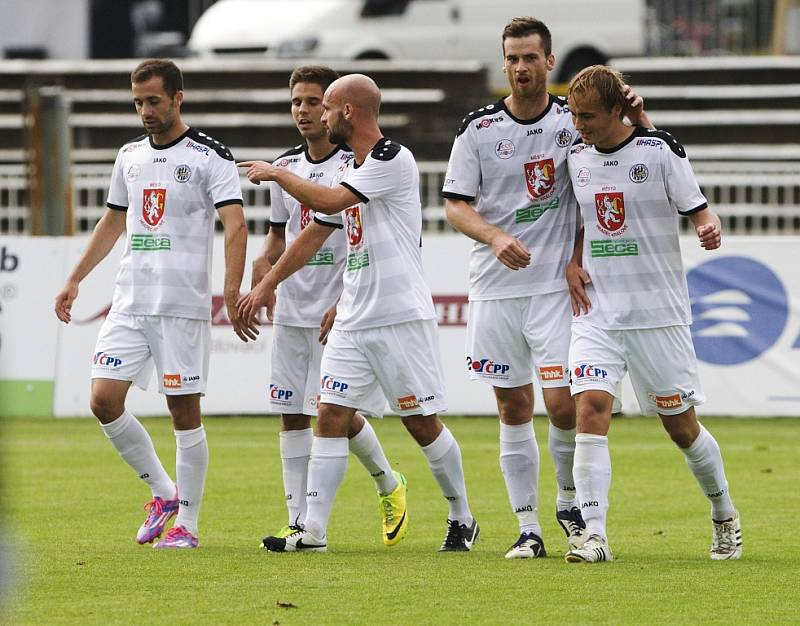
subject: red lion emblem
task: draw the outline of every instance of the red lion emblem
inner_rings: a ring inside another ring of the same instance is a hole
[[[346,227],[345,226],[348,239],[350,246],[354,247],[359,245],[361,243],[363,236],[363,230],[362,221],[360,215],[360,209],[358,206],[354,206],[345,210]]]
[[[618,192],[595,193],[595,199],[596,213],[599,225],[601,229],[612,232],[619,230],[624,225],[625,219],[625,210],[623,193]]]
[[[153,188],[149,189],[145,189],[143,193],[142,218],[147,226],[154,227],[158,226],[163,218],[165,210],[165,205],[166,189],[158,188]]]
[[[555,166],[552,158],[549,158],[524,164],[525,174],[525,178],[529,194],[533,200],[538,200],[543,199],[551,195],[554,190],[555,184]]]

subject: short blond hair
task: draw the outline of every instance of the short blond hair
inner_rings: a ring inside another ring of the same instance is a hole
[[[575,75],[569,84],[568,91],[568,99],[575,94],[583,94],[594,89],[598,95],[601,104],[610,112],[616,105],[620,107],[621,114],[625,107],[625,98],[624,91],[625,79],[621,73],[605,65],[593,65],[582,70]]]

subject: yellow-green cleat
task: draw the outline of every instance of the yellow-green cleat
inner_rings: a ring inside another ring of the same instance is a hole
[[[408,522],[408,517],[406,503],[407,481],[400,472],[392,471],[399,484],[391,494],[379,496],[379,506],[382,517],[382,531],[383,541],[386,546],[394,546],[402,540],[406,533]]]

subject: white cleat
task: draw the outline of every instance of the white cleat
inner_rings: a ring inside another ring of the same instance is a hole
[[[570,550],[565,556],[566,563],[592,563],[613,560],[611,551],[606,540],[598,535],[592,533],[588,538],[581,546]]]
[[[542,540],[539,536],[532,532],[523,532],[513,546],[509,549],[505,555],[505,559],[528,558],[542,558],[546,557],[546,551]]]
[[[736,510],[734,517],[726,520],[718,521],[712,519],[713,526],[712,545],[710,551],[710,556],[712,560],[729,560],[740,559],[742,554],[742,536],[739,513]]]
[[[269,551],[274,552],[325,552],[327,549],[326,538],[317,538],[308,531],[298,527],[295,531],[283,537],[266,537],[262,542],[263,547]]]

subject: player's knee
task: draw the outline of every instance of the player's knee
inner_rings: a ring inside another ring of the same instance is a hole
[[[104,393],[92,392],[90,399],[90,409],[100,422],[105,424],[113,421],[119,417],[124,411],[124,402],[117,398]]]
[[[575,427],[576,414],[575,405],[571,397],[568,393],[566,396],[546,399],[546,406],[548,415],[551,421],[558,427],[564,429],[570,429]]]
[[[405,427],[414,440],[421,446],[426,446],[434,442],[444,427],[436,415],[426,416],[416,415],[404,416],[401,418]]]

